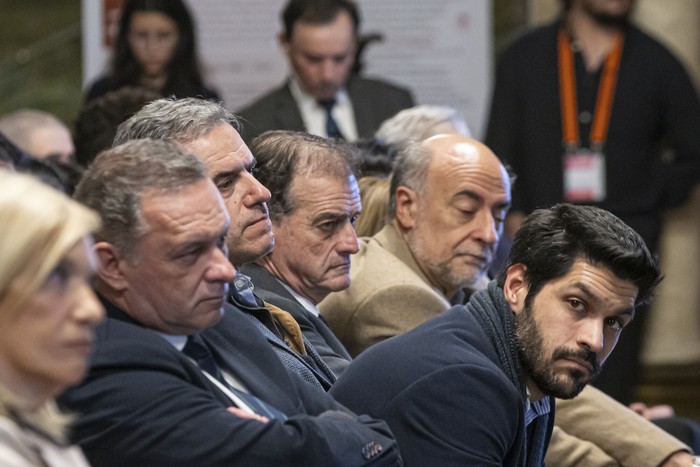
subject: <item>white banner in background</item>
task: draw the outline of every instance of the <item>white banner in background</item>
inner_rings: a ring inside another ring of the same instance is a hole
[[[358,0],[362,17],[361,34],[379,33],[384,40],[369,45],[363,58],[365,75],[379,77],[409,87],[420,104],[438,104],[454,106],[463,113],[476,136],[482,135],[491,92],[492,46],[492,6],[489,0]],[[220,91],[228,107],[236,111],[262,93],[282,82],[287,73],[287,62],[278,45],[277,36],[281,30],[280,11],[286,0],[189,0],[189,4],[197,25],[199,51],[208,81]],[[104,4],[109,1],[83,0],[84,79],[87,83],[103,72],[109,52],[103,45],[105,23]]]

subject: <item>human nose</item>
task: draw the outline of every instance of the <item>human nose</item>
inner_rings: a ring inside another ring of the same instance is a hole
[[[578,329],[577,344],[581,347],[586,347],[596,353],[603,351],[604,343],[603,322],[598,319],[591,318],[583,321]]]
[[[80,286],[80,290],[78,296],[78,305],[76,309],[76,317],[81,321],[92,325],[96,325],[104,319],[105,315],[104,308],[92,289],[89,284],[85,283]]]
[[[475,237],[479,240],[488,245],[495,245],[498,241],[500,237],[502,223],[494,217],[490,210],[483,209],[477,219],[477,224],[475,227]]]
[[[359,244],[355,229],[351,222],[347,221],[343,227],[340,234],[342,236],[340,244],[339,252],[345,254],[356,254],[359,250]]]
[[[209,282],[232,282],[235,278],[235,268],[228,258],[227,253],[225,248],[215,248],[211,260],[210,266],[205,277]]]
[[[325,60],[321,63],[320,68],[321,79],[324,81],[333,81],[336,75],[337,69],[337,65],[332,61],[334,60]]]
[[[269,202],[271,198],[271,192],[263,185],[251,174],[247,172],[246,177],[248,185],[247,192],[243,203],[248,207],[263,203]]]

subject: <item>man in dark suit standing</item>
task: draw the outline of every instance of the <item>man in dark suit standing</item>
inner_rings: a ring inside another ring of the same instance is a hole
[[[229,218],[222,198],[201,161],[172,142],[141,140],[126,143],[101,154],[86,173],[77,190],[76,198],[99,212],[104,224],[95,236],[98,265],[97,288],[109,314],[97,333],[97,349],[87,381],[65,394],[61,402],[79,415],[73,434],[93,465],[167,466],[282,465],[400,465],[397,448],[385,424],[347,411],[328,396],[287,372],[250,321],[230,316],[225,307],[228,284],[234,280],[235,271],[228,259],[226,246]]]
[[[363,78],[351,73],[358,45],[359,13],[356,5],[350,0],[289,0],[282,14],[284,30],[279,37],[280,43],[288,58],[292,71],[288,80],[279,87],[262,96],[239,112],[245,123],[244,139],[249,142],[257,135],[267,130],[280,129],[303,131],[322,136],[339,137],[352,141],[362,138],[371,138],[381,122],[405,108],[411,107],[415,104],[409,91],[379,80]]]

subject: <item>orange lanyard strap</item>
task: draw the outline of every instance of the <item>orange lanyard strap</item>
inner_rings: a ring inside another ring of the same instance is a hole
[[[580,147],[579,127],[577,117],[577,102],[573,52],[567,34],[560,30],[558,36],[559,75],[562,119],[563,140],[567,148],[576,148]],[[624,38],[622,33],[616,37],[612,51],[606,58],[604,65],[595,106],[594,115],[590,136],[591,146],[601,148],[606,140],[622,52]]]

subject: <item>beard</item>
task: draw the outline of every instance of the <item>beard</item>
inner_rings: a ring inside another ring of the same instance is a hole
[[[629,24],[633,6],[633,2],[630,3],[630,7],[626,11],[618,13],[611,13],[597,10],[590,6],[588,3],[584,2],[583,7],[587,13],[589,15],[600,24],[607,27],[618,28],[624,28]]]
[[[550,395],[562,399],[571,399],[577,396],[587,384],[596,379],[602,370],[602,366],[598,361],[596,354],[590,350],[583,348],[573,350],[562,347],[556,347],[549,357],[543,337],[530,306],[526,306],[522,312],[517,316],[517,343],[520,360],[526,373],[544,394]],[[592,371],[590,375],[578,370],[569,370],[565,373],[556,373],[553,365],[559,359],[569,359],[586,362],[591,365]]]
[[[448,290],[459,290],[465,288],[472,288],[487,274],[487,267],[480,267],[474,264],[470,265],[460,264],[463,260],[458,254],[465,255],[469,253],[486,258],[484,265],[490,264],[493,256],[492,252],[487,248],[478,249],[475,247],[470,250],[465,248],[459,251],[452,257],[446,261],[435,261],[432,254],[425,251],[421,242],[417,241],[412,241],[409,246],[418,263],[434,283],[435,286],[443,287]]]

